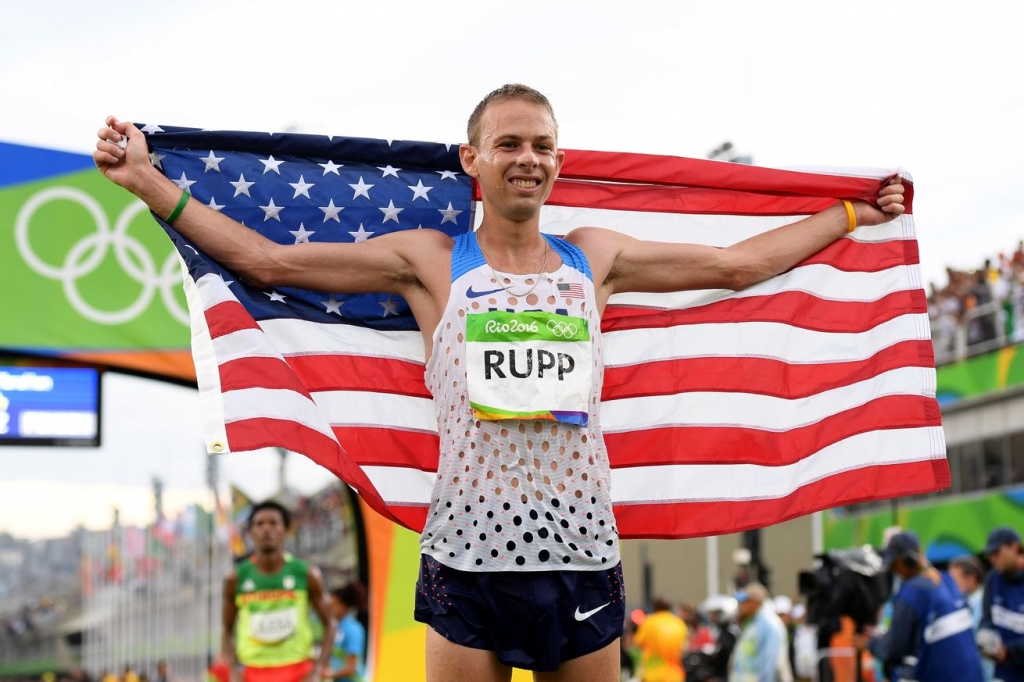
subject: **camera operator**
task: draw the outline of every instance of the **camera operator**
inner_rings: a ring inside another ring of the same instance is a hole
[[[903,581],[894,599],[891,625],[884,635],[870,639],[866,645],[873,655],[895,670],[894,679],[921,682],[983,682],[981,658],[974,640],[971,614],[966,605],[956,606],[959,597],[935,570],[926,567],[916,533],[905,531],[893,535],[883,553],[883,566]],[[863,646],[865,638],[859,634],[857,644]]]
[[[991,531],[984,552],[993,568],[985,582],[981,622],[978,640],[986,655],[995,662],[995,679],[1007,682],[1024,682],[1024,587],[1024,558],[1019,534],[1011,528],[1003,527]]]

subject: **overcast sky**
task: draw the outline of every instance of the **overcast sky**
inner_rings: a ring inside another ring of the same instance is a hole
[[[461,142],[468,113],[484,94],[505,82],[522,81],[548,94],[557,110],[562,147],[701,157],[727,139],[761,165],[905,167],[915,177],[915,208],[925,281],[942,281],[946,264],[969,269],[1001,251],[1010,251],[1024,235],[1024,77],[1024,49],[1019,35],[1024,5],[1011,0],[953,5],[931,2],[812,2],[712,1],[507,3],[467,2],[201,2],[197,0],[121,5],[88,0],[2,4],[0,17],[0,140],[89,153],[104,115],[162,124],[263,131],[285,131]],[[181,407],[177,430],[152,448],[149,425],[166,420],[145,410],[107,411],[104,427],[110,444],[99,451],[0,452],[0,527],[31,534],[31,523],[10,515],[7,489],[29,490],[26,481],[52,481],[55,460],[69,485],[76,480],[77,464],[87,462],[101,517],[109,516],[111,489],[97,487],[101,482],[144,490],[152,474],[164,475],[183,491],[202,488],[202,473],[186,475],[177,458],[202,458],[193,395],[177,387],[124,388],[139,382],[121,379],[116,390],[144,390],[148,400]],[[273,459],[238,455],[224,471],[261,490],[274,468]],[[313,466],[296,465],[294,479],[313,485],[323,480]],[[142,425],[137,440],[116,434],[130,422]],[[61,526],[67,517],[47,510],[48,532]],[[28,505],[48,497],[37,494],[17,504]]]

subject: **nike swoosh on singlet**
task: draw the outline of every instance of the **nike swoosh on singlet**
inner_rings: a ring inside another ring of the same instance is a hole
[[[578,605],[574,615],[575,620],[581,622],[587,619],[603,609],[604,608],[610,605],[611,602],[609,602],[591,610],[585,612],[581,612]]]
[[[500,288],[496,289],[482,292],[475,291],[471,285],[466,292],[466,296],[470,298],[474,298],[494,294],[504,290]]]

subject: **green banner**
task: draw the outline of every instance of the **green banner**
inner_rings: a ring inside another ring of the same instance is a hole
[[[6,293],[0,300],[0,349],[47,355],[83,355],[91,357],[122,354],[149,355],[187,351],[190,341],[188,313],[182,288],[179,259],[166,235],[140,200],[106,180],[92,165],[90,157],[0,143],[3,161],[0,171],[0,289]],[[51,161],[58,172],[47,171]]]
[[[937,371],[937,397],[941,405],[947,405],[959,400],[978,396],[1016,386],[1024,385],[1024,355],[1018,352],[1020,346],[1014,345],[959,362],[939,367]]]
[[[977,553],[985,546],[989,531],[999,526],[1024,527],[1024,486],[1001,492],[967,499],[959,498],[928,504],[899,504],[873,513],[844,516],[836,512],[826,513],[824,524],[824,543],[826,551],[868,544],[878,547],[882,545],[885,530],[892,526],[913,530],[919,537],[929,559],[934,562],[943,562],[960,555]]]

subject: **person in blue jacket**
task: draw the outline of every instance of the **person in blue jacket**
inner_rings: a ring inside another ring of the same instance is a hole
[[[985,584],[981,621],[978,638],[979,643],[986,655],[995,662],[995,679],[1004,682],[1024,682],[1024,555],[1019,534],[1013,528],[1001,527],[991,531],[983,553],[987,556],[992,567]]]
[[[983,682],[981,657],[975,642],[970,611],[952,581],[926,566],[916,534],[904,530],[891,538],[883,553],[883,566],[901,579],[901,586],[894,599],[891,625],[883,635],[871,638],[866,644],[875,657],[885,662],[897,672],[893,679],[921,682]]]

